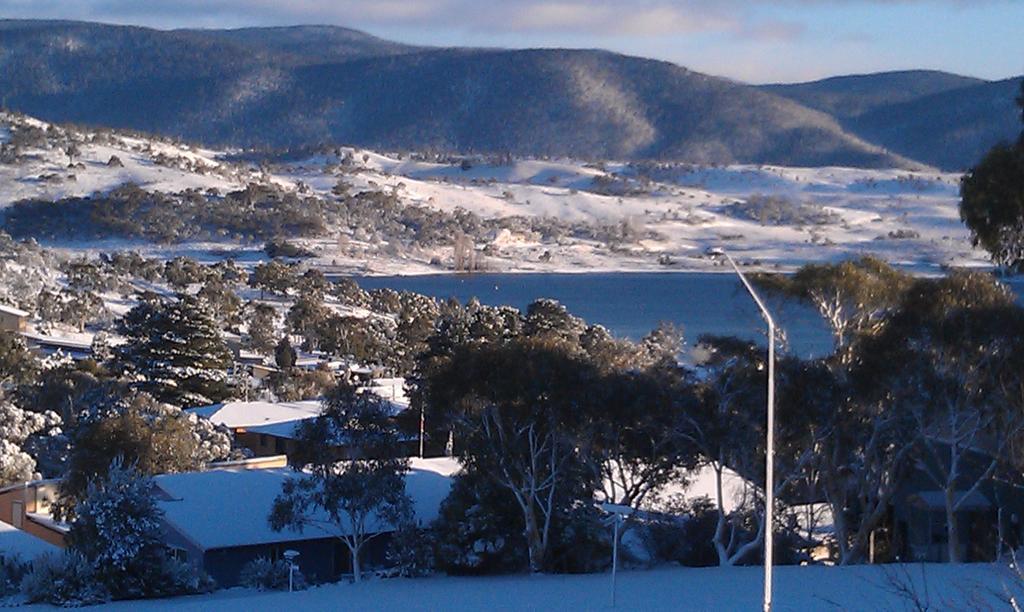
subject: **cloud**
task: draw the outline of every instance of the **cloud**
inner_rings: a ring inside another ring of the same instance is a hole
[[[963,7],[1005,3],[1012,0],[821,0],[413,0],[74,0],[0,0],[0,16],[81,19],[165,27],[306,24],[329,24],[362,27],[438,27],[502,33],[543,33],[556,31],[597,36],[659,36],[703,32],[782,39],[790,39],[800,35],[799,11],[809,6],[920,4]],[[769,9],[788,8],[794,15],[783,20],[766,16]]]

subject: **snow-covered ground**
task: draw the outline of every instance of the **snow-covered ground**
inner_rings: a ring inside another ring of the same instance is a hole
[[[395,190],[402,202],[452,212],[461,208],[488,219],[515,216],[547,218],[593,226],[623,225],[651,236],[612,248],[600,242],[568,235],[555,241],[505,231],[476,242],[488,270],[507,272],[568,272],[720,269],[721,264],[704,256],[708,247],[724,246],[743,263],[768,269],[791,269],[808,262],[828,261],[870,253],[921,272],[936,272],[947,266],[987,266],[986,254],[972,247],[958,214],[959,175],[935,171],[871,170],[844,168],[795,168],[741,165],[717,167],[666,165],[641,170],[621,163],[590,164],[573,160],[515,160],[502,164],[473,163],[465,169],[457,163],[432,163],[356,149],[341,149],[350,159],[345,165],[335,153],[266,168],[227,161],[226,153],[113,133],[83,144],[72,168],[62,147],[33,150],[18,164],[0,164],[0,209],[22,198],[55,198],[106,191],[129,181],[151,190],[175,192],[190,188],[236,190],[251,181],[266,180],[288,188],[306,188],[327,198],[340,178],[351,185],[353,193],[367,189]],[[319,254],[314,263],[329,271],[360,274],[414,274],[447,272],[452,247],[408,248],[353,239],[348,251],[338,248],[337,234],[351,231],[347,228],[331,228],[331,236],[301,241]],[[260,258],[262,245],[208,242],[164,246],[108,241],[94,245],[68,244],[71,249],[96,251],[129,248],[162,258],[185,254],[204,261],[223,257],[226,249],[242,263]],[[795,206],[813,206],[830,215],[828,222],[766,225],[744,217],[732,205],[755,196],[782,197]],[[0,122],[35,121],[0,115]],[[107,166],[112,155],[121,160],[123,167]]]
[[[245,589],[224,590],[210,595],[166,600],[119,602],[104,608],[122,610],[147,610],[151,609],[245,611],[294,609],[301,610],[433,610],[449,612],[511,610],[611,610],[610,574],[472,577],[446,577],[366,581],[362,583],[330,585],[295,593],[260,593]],[[930,610],[1010,609],[1003,597],[1004,585],[1019,595],[1021,587],[1004,570],[988,565],[931,565],[925,566],[777,567],[773,609],[780,611],[840,610],[851,611],[915,610],[911,602],[894,593],[899,586],[909,584]],[[762,568],[758,567],[716,568],[672,568],[619,572],[616,609],[652,611],[748,611],[760,609],[762,593]]]

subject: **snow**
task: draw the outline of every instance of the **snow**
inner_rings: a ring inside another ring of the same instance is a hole
[[[11,555],[17,556],[24,561],[28,561],[46,552],[57,552],[59,548],[41,539],[27,533],[5,522],[0,521],[0,557]]]
[[[160,609],[242,611],[291,609],[314,610],[337,610],[343,601],[345,610],[443,610],[447,612],[514,610],[611,610],[609,573],[584,575],[526,575],[370,580],[357,584],[331,584],[295,593],[279,592],[262,593],[247,589],[229,589],[208,595],[165,600],[118,602],[106,606],[111,609],[138,610]],[[894,593],[889,576],[907,578],[932,609],[1010,609],[1005,603],[1000,604],[1003,584],[1009,582],[1015,591],[1020,591],[1006,572],[991,565],[870,566],[837,567],[817,566],[788,566],[775,568],[773,608],[780,612],[836,609],[850,612],[913,609],[911,604]],[[709,568],[665,568],[642,571],[619,571],[617,579],[617,610],[669,611],[710,610],[726,612],[756,610],[761,608],[763,570],[759,567]]]
[[[14,307],[3,304],[0,304],[0,312],[11,315],[17,317],[28,317],[30,313],[27,312]]]
[[[269,527],[268,518],[274,500],[281,491],[282,483],[296,475],[291,469],[216,469],[207,471],[160,475],[154,479],[157,486],[166,494],[159,504],[164,511],[166,520],[195,543],[205,549],[240,546],[265,543],[286,542],[325,537],[322,533],[311,530],[301,533],[289,530],[275,532]],[[413,500],[416,520],[424,525],[434,520],[438,515],[441,502],[449,493],[452,475],[459,469],[459,463],[449,458],[413,459],[406,477],[406,491]]]
[[[465,172],[457,165],[415,161],[364,150],[352,150],[354,163],[340,171],[334,155],[324,155],[270,168],[269,174],[225,160],[229,153],[116,134],[90,142],[91,134],[80,134],[81,168],[67,168],[68,159],[59,147],[26,151],[26,158],[15,164],[0,165],[0,208],[24,197],[54,198],[104,192],[130,180],[147,189],[176,192],[191,188],[231,191],[254,181],[268,181],[295,190],[300,181],[320,196],[328,197],[339,177],[352,184],[353,192],[369,189],[396,190],[402,202],[452,212],[461,208],[486,218],[523,217],[550,218],[596,226],[625,224],[653,235],[614,249],[590,239],[567,236],[555,241],[508,231],[477,242],[478,250],[490,246],[489,254],[480,258],[488,270],[498,272],[689,271],[723,270],[720,264],[703,255],[709,246],[726,246],[741,265],[770,270],[791,270],[803,264],[873,254],[921,273],[936,273],[948,266],[988,267],[987,255],[972,246],[958,213],[959,174],[934,171],[878,170],[834,167],[812,168],[742,165],[714,166],[676,165],[654,168],[643,178],[634,167],[613,161],[598,165],[567,159],[522,159],[503,164],[476,163]],[[451,246],[389,250],[387,242],[352,240],[353,252],[339,253],[336,234],[344,228],[330,228],[330,237],[299,240],[319,254],[312,263],[331,273],[385,275],[447,272],[430,260],[450,261]],[[222,259],[228,250],[248,266],[263,257],[256,249],[226,239],[167,245],[111,240],[99,243],[54,245],[80,253],[132,248],[147,256],[167,258],[185,254],[203,261]],[[783,197],[797,205],[815,205],[836,215],[836,222],[818,225],[765,225],[737,216],[730,205],[756,195]],[[621,196],[599,193],[594,179],[611,179],[636,191]],[[21,122],[46,126],[42,122],[0,114],[0,125]],[[125,167],[107,167],[109,156],[118,155]]]
[[[301,420],[315,417],[321,413],[322,405],[318,399],[294,402],[282,402],[248,401],[228,402],[187,409],[188,412],[207,418],[216,425],[222,425],[231,429],[252,427],[284,423],[292,423]]]

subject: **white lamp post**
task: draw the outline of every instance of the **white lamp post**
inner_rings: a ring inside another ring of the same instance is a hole
[[[633,508],[626,506],[615,504],[605,503],[600,505],[600,508],[612,515],[613,526],[613,561],[611,587],[611,606],[614,608],[616,604],[616,581],[619,537],[620,527],[625,518],[633,513]]]
[[[767,398],[766,466],[765,491],[764,583],[763,606],[764,612],[770,612],[772,608],[773,560],[774,463],[774,431],[775,427],[774,402],[774,352],[775,324],[768,310],[745,276],[728,253],[719,247],[708,250],[708,255],[725,257],[756,304],[767,325],[768,331]]]
[[[296,568],[295,559],[301,554],[297,551],[289,549],[283,552],[283,556],[284,556],[289,565],[289,592],[293,592],[293,575]]]

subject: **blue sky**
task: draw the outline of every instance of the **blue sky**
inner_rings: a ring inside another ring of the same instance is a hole
[[[443,46],[558,47],[600,48],[671,61],[701,71],[751,82],[803,81],[832,75],[925,67],[993,79],[1024,74],[1024,0],[279,0],[0,0],[0,17],[79,19],[160,27],[235,27],[260,25],[333,24],[361,29],[382,37],[404,42]]]

